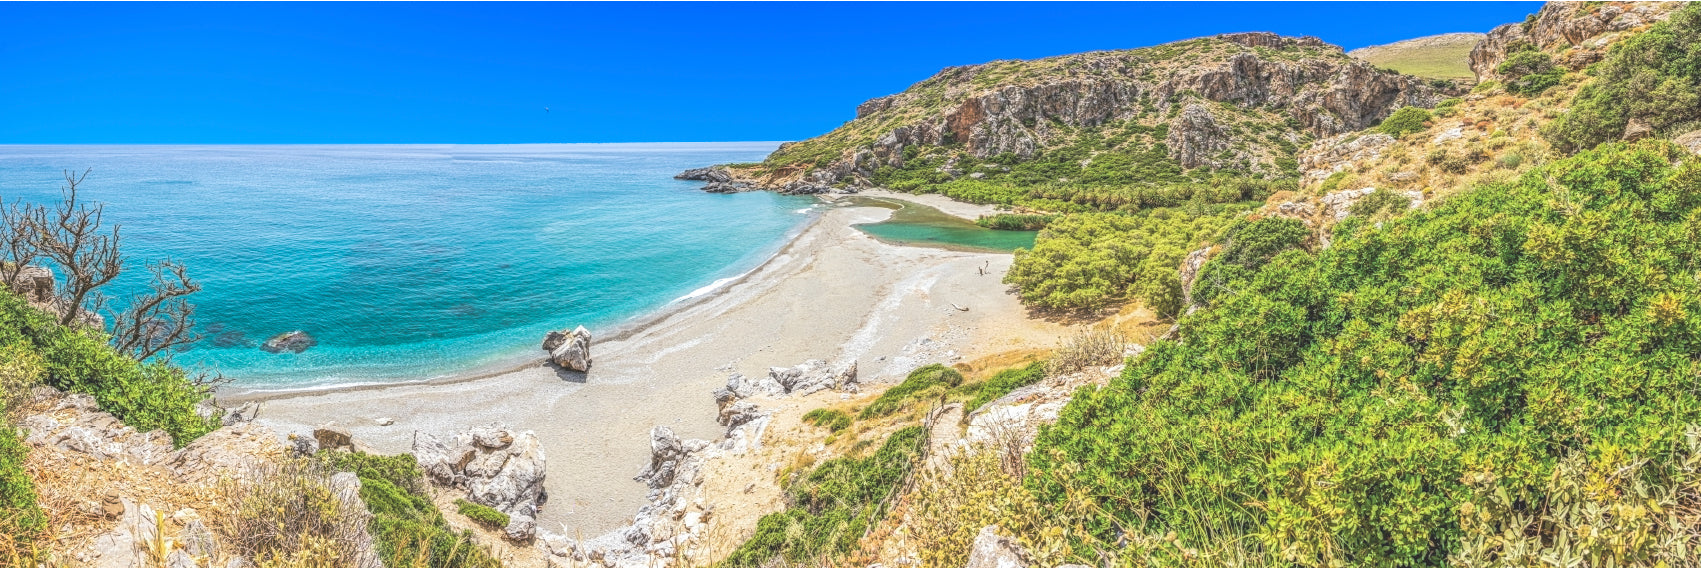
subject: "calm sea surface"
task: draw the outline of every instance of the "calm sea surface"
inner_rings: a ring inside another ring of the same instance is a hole
[[[241,386],[267,388],[430,378],[543,355],[537,346],[546,330],[581,324],[602,331],[754,267],[780,246],[816,207],[813,199],[761,192],[721,195],[698,192],[699,183],[671,180],[680,169],[718,163],[758,161],[777,145],[772,143],[453,146],[0,146],[0,197],[46,203],[57,199],[63,170],[94,169],[82,187],[84,198],[107,203],[107,220],[121,224],[131,270],[112,292],[123,293],[145,283],[144,261],[169,257],[184,263],[205,288],[193,298],[205,341],[175,356],[181,364],[221,372]],[[256,347],[269,336],[294,330],[309,332],[320,344],[300,354],[270,354]]]

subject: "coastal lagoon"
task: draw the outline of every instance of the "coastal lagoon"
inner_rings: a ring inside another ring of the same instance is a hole
[[[626,144],[325,146],[0,146],[0,197],[50,204],[59,198],[63,170],[93,169],[81,188],[83,199],[107,203],[107,222],[121,224],[130,268],[111,292],[122,294],[146,285],[145,263],[166,257],[182,262],[205,289],[192,297],[205,340],[174,358],[187,367],[223,373],[239,388],[301,388],[441,377],[515,364],[542,356],[537,344],[547,330],[583,324],[602,334],[684,297],[702,294],[763,262],[819,208],[814,199],[761,192],[721,195],[699,192],[700,183],[671,180],[679,170],[710,164],[761,160],[777,143],[695,143],[691,144]],[[257,348],[268,336],[302,329],[319,343],[301,354],[272,354]]]

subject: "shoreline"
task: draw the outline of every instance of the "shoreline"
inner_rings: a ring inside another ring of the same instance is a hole
[[[872,391],[896,382],[917,366],[938,362],[947,364],[1014,349],[1052,347],[1069,331],[1063,325],[1032,319],[1000,279],[1012,260],[1009,254],[974,253],[885,244],[853,227],[887,218],[892,210],[873,207],[829,207],[760,266],[709,293],[675,305],[622,334],[593,341],[594,365],[589,373],[575,373],[539,363],[457,377],[341,388],[223,395],[221,401],[259,401],[256,421],[282,434],[309,434],[317,426],[334,422],[378,453],[407,453],[417,432],[446,438],[472,427],[496,424],[536,432],[548,458],[546,485],[551,500],[537,520],[552,533],[595,535],[624,524],[647,502],[647,488],[631,478],[649,462],[649,432],[655,426],[668,426],[682,439],[718,440],[724,435],[710,391],[723,385],[731,373],[760,378],[772,367],[790,367],[811,359],[858,363],[861,382]]]
[[[519,363],[508,362],[494,363],[466,371],[423,379],[319,384],[297,387],[241,389],[215,395],[215,403],[225,406],[233,406],[251,402],[260,402],[333,392],[357,392],[413,385],[451,384],[491,378],[520,371],[547,366],[549,362],[548,355],[537,355]],[[745,281],[792,248],[799,237],[820,222],[826,212],[816,212],[782,237],[782,244],[753,267],[734,276],[716,280],[725,282],[701,294],[685,295],[633,316],[611,328],[607,336],[594,335],[593,342],[621,341],[660,323],[678,313],[712,300]]]
[[[360,392],[410,385],[445,385],[491,378],[511,373],[548,366],[548,355],[537,355],[516,363],[511,359],[429,378],[384,380],[342,383],[332,382],[294,386],[249,388],[223,387],[229,391],[215,393],[215,402],[224,407],[333,392]],[[717,280],[710,284],[713,288],[703,294],[696,294],[697,290],[629,318],[611,327],[606,337],[593,331],[595,342],[621,341],[660,323],[675,314],[711,300],[748,279],[795,246],[798,239],[823,219],[829,210],[811,212],[808,218],[782,236],[782,244],[752,267],[733,276]],[[853,194],[816,195],[818,203],[836,207],[846,207],[845,200],[858,197],[908,202],[927,206],[969,221],[996,212],[995,206],[964,203],[935,194],[911,194],[882,189],[869,189]],[[919,247],[977,254],[1003,254],[963,247]],[[871,237],[890,246],[913,246]]]

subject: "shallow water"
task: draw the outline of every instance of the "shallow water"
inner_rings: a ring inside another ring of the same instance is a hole
[[[179,363],[220,372],[245,387],[289,387],[430,378],[543,355],[537,346],[546,330],[581,324],[602,331],[751,268],[772,253],[815,210],[814,199],[761,192],[720,195],[700,192],[701,183],[671,180],[679,170],[710,164],[759,160],[776,146],[771,143],[448,146],[0,146],[0,196],[44,203],[57,199],[64,169],[94,168],[82,188],[84,198],[106,202],[108,221],[122,224],[130,270],[112,292],[122,293],[144,283],[144,261],[169,257],[184,263],[205,288],[193,298],[206,340],[175,357]],[[256,347],[269,336],[300,329],[320,342],[302,354],[270,354]]]
[[[897,244],[982,252],[1009,252],[1019,248],[1032,248],[1038,231],[1007,231],[986,229],[962,218],[950,215],[932,207],[907,201],[864,197],[854,197],[843,200],[850,205],[873,206],[896,210],[891,217],[881,222],[855,225],[860,230],[883,241]]]

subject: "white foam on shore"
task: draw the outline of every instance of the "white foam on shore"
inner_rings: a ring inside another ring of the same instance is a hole
[[[669,304],[673,304],[703,296],[713,292],[723,287],[748,275],[757,269],[754,268],[733,276],[718,279],[707,285],[694,290],[687,294],[670,301]]]

